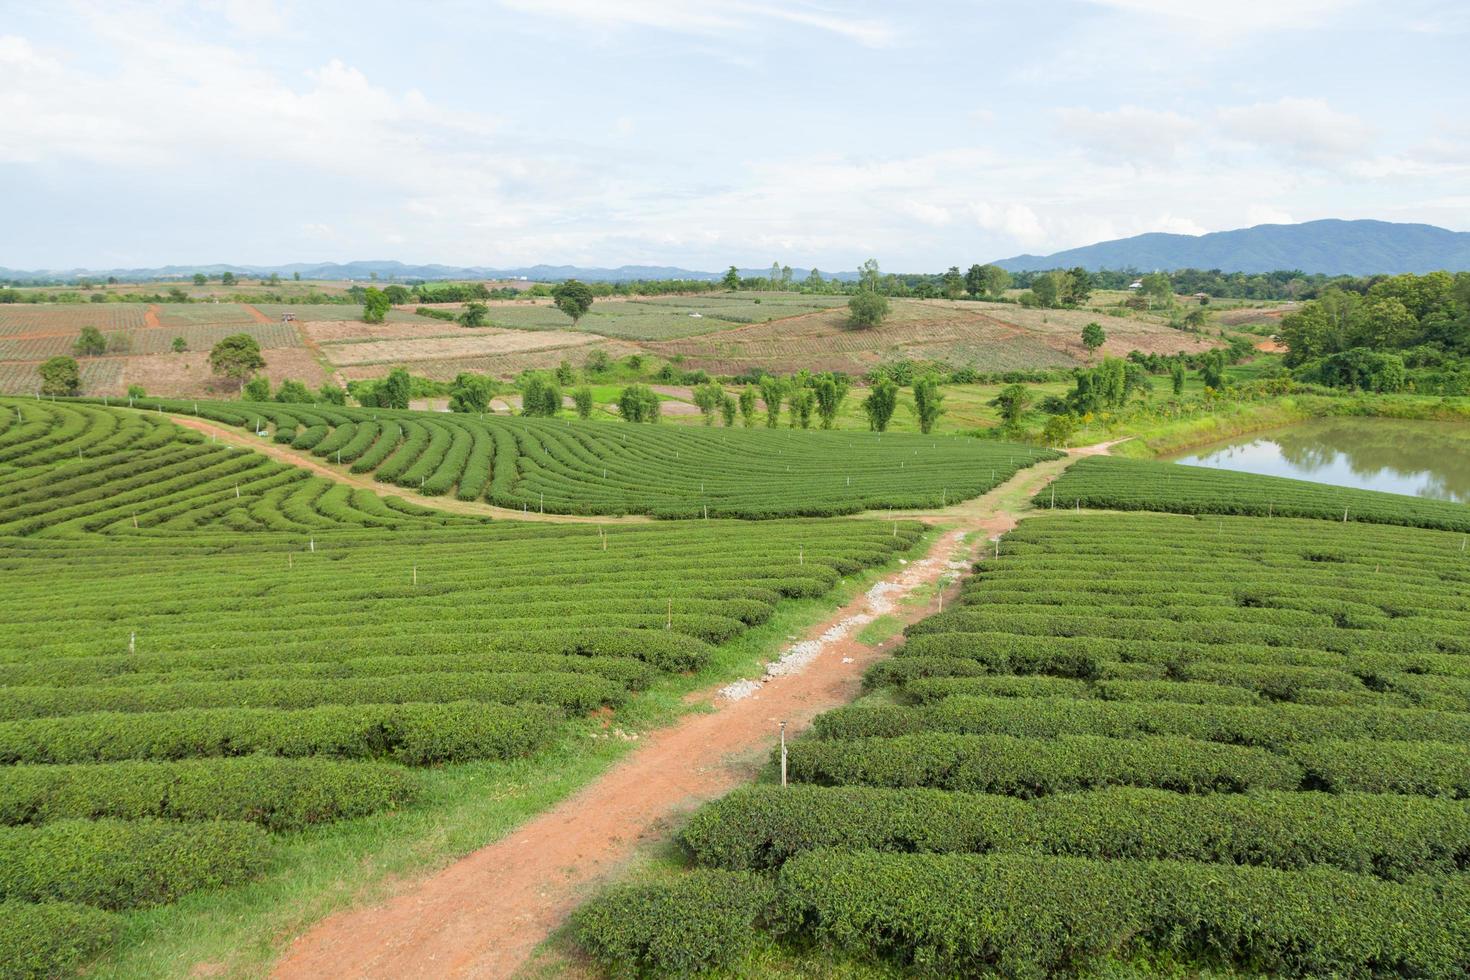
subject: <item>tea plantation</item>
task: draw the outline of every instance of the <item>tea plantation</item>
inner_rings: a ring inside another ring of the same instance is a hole
[[[423,805],[426,769],[534,755],[595,713],[619,708],[664,674],[699,669],[719,644],[768,619],[782,598],[822,596],[843,578],[909,549],[921,530],[912,522],[776,520],[754,523],[532,524],[450,516],[334,483],[247,451],[226,448],[153,414],[84,404],[5,400],[0,405],[0,573],[5,599],[0,636],[0,976],[48,976],[71,970],[113,941],[132,911],[249,880],[266,871],[288,836],[336,822]]]
[[[1033,502],[1042,507],[1164,511],[1173,513],[1303,517],[1470,531],[1470,505],[1376,491],[1339,487],[1299,480],[1160,462],[1109,457],[1092,457],[1079,460]]]
[[[579,913],[580,942],[605,963],[671,973],[722,965],[741,975],[774,949],[805,957],[842,956],[936,976],[1241,972],[1252,975],[1449,977],[1470,974],[1470,565],[1460,533],[1341,521],[1058,512],[1027,518],[965,584],[961,603],[910,628],[902,649],[870,670],[866,697],[822,716],[790,749],[788,788],[774,774],[698,811],[680,834],[692,869],[609,890]],[[1224,475],[1216,489],[1201,475],[1193,485],[1220,502],[1280,482]],[[1113,471],[1111,461],[1077,465],[1087,479]]]
[[[149,410],[196,415],[253,432],[382,481],[432,496],[448,494],[519,510],[564,514],[649,514],[660,518],[829,516],[871,509],[932,508],[978,496],[1033,463],[1061,455],[1049,450],[977,439],[895,434],[618,424],[569,420],[234,402],[145,400],[136,403]]]

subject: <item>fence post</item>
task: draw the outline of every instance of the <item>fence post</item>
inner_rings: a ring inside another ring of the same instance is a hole
[[[788,785],[787,776],[787,761],[786,730],[787,722],[783,720],[780,724],[781,775],[781,784],[784,789]]]

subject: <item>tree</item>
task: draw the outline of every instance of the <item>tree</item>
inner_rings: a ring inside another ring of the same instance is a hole
[[[741,284],[741,277],[739,271],[735,265],[730,265],[722,280],[722,284],[725,289],[733,291],[739,289]]]
[[[820,292],[825,290],[826,284],[821,274],[817,268],[813,267],[804,281],[804,285],[807,290],[813,292]]]
[[[981,268],[983,272],[984,287],[986,294],[992,297],[1001,297],[1010,286],[1012,281],[1010,273],[1001,267],[992,264],[988,264]]]
[[[212,372],[216,375],[236,381],[243,392],[244,385],[255,373],[266,366],[257,341],[250,334],[240,333],[226,336],[212,348],[209,358]]]
[[[1065,412],[1050,417],[1044,425],[1042,435],[1043,440],[1048,446],[1057,447],[1065,446],[1075,431],[1079,421],[1076,415],[1069,412]]]
[[[889,302],[886,296],[873,290],[862,288],[851,297],[848,304],[850,312],[849,323],[860,328],[869,328],[879,326],[889,313]]]
[[[976,297],[985,291],[985,267],[979,264],[973,264],[964,275],[965,291],[972,297]]]
[[[386,294],[375,287],[368,287],[363,294],[363,308],[362,321],[369,324],[383,323],[387,314],[391,308],[391,304]]]
[[[412,395],[412,380],[406,369],[399,367],[391,370],[386,377],[376,388],[378,407],[394,409],[407,409]]]
[[[220,281],[222,285],[231,286],[236,284],[237,280],[233,272],[225,271],[221,276]]]
[[[789,412],[791,428],[795,428],[799,425],[801,429],[809,429],[814,408],[816,404],[816,395],[810,387],[798,386],[793,388],[789,403]]]
[[[1184,390],[1186,376],[1184,364],[1182,360],[1176,359],[1171,364],[1170,370],[1172,389],[1174,396],[1178,397],[1182,395]]]
[[[192,277],[193,284],[196,286],[202,286],[206,285],[208,281],[208,277],[203,273],[196,272]]]
[[[813,388],[816,400],[816,410],[823,429],[832,429],[849,390],[848,378],[827,372],[818,376],[814,381]]]
[[[1143,276],[1141,290],[1153,305],[1169,308],[1173,303],[1174,295],[1172,282],[1167,274],[1155,272]]]
[[[83,327],[78,338],[73,346],[73,353],[77,356],[97,356],[105,353],[107,349],[107,340],[97,327],[93,326]]]
[[[1093,286],[1092,278],[1085,268],[1078,266],[1068,271],[1068,291],[1063,301],[1070,305],[1081,305],[1086,303],[1090,297]]]
[[[1219,350],[1211,350],[1201,356],[1201,379],[1206,387],[1218,391],[1225,387],[1224,371],[1225,359],[1223,352]]]
[[[780,288],[781,276],[781,269],[780,262],[772,262],[768,277],[768,288],[772,290],[777,290]]]
[[[1033,280],[1031,290],[1040,306],[1047,308],[1059,306],[1067,291],[1069,279],[1067,272],[1057,271],[1042,273]]]
[[[562,408],[562,398],[559,388],[552,382],[539,375],[530,375],[524,383],[522,390],[522,404],[521,415],[531,417],[554,417]]]
[[[487,321],[488,311],[486,304],[478,302],[468,302],[457,318],[457,322],[464,327],[477,327],[484,326]]]
[[[777,427],[782,401],[785,396],[786,388],[785,383],[779,378],[772,375],[764,375],[759,380],[760,397],[766,413],[766,424],[769,429]]]
[[[780,284],[782,290],[789,290],[793,279],[793,269],[788,265],[782,265],[780,272]]]
[[[868,395],[860,405],[868,419],[870,429],[880,432],[885,431],[897,406],[898,386],[893,380],[885,375],[875,380]]]
[[[1002,421],[1005,427],[1012,428],[1018,425],[1026,409],[1032,402],[1031,392],[1022,384],[1011,384],[1001,390],[989,404],[999,409]]]
[[[302,404],[312,404],[315,400],[313,393],[301,382],[290,378],[281,383],[274,396],[274,400],[281,403]]]
[[[384,287],[383,291],[391,304],[396,305],[409,303],[411,299],[411,293],[407,288],[399,284],[392,284]]]
[[[456,375],[450,391],[449,409],[454,413],[481,414],[488,409],[490,401],[495,392],[494,382],[488,377],[467,372],[463,372]]]
[[[737,401],[721,388],[722,399],[721,397],[720,409],[724,426],[728,428],[734,425],[737,413]]]
[[[295,271],[297,272],[293,272],[293,280],[299,282],[301,279],[301,275],[299,271]]]
[[[186,339],[182,336],[175,336],[171,343],[171,348],[174,353],[182,353],[188,351],[188,344]]]
[[[747,386],[741,390],[738,399],[738,405],[744,427],[749,428],[753,426],[756,413],[757,390],[751,386]]]
[[[584,364],[584,370],[587,375],[599,376],[605,373],[610,367],[610,359],[606,351],[600,348],[592,349],[587,355]]]
[[[913,393],[915,405],[915,413],[919,423],[921,433],[929,434],[944,411],[943,406],[944,396],[940,389],[939,377],[931,373],[915,380],[913,387]]]
[[[658,396],[648,385],[636,383],[625,387],[618,398],[619,415],[626,421],[654,423],[658,421],[660,416],[660,402]]]
[[[141,385],[137,384],[131,384],[127,386],[126,393],[129,399],[139,400],[145,398],[147,395],[145,388]]]
[[[334,406],[346,406],[347,393],[342,387],[331,381],[325,381],[318,390],[318,399],[321,403]]]
[[[579,418],[585,420],[590,419],[594,406],[594,396],[591,388],[586,385],[581,385],[574,390],[572,396],[576,412]]]
[[[881,285],[881,272],[877,259],[871,258],[862,263],[859,268],[859,288],[877,292]]]
[[[79,366],[74,357],[58,356],[45,361],[38,369],[42,381],[41,394],[55,396],[70,396],[78,394],[81,386]]]
[[[594,295],[590,286],[571,278],[552,289],[552,297],[557,308],[572,320],[574,326],[587,313],[594,301]]]
[[[944,297],[951,300],[959,298],[965,292],[965,279],[957,266],[951,266],[943,275],[942,279],[943,285]]]
[[[701,412],[704,418],[704,424],[708,426],[713,425],[715,414],[720,408],[724,395],[723,389],[715,382],[706,382],[695,387],[693,391],[694,402]]]
[[[265,376],[257,376],[249,381],[242,390],[242,398],[247,401],[260,402],[269,401],[271,397],[270,382]]]
[[[1090,354],[1094,353],[1105,343],[1106,335],[1101,325],[1096,322],[1090,322],[1083,329],[1081,333],[1082,342],[1087,348]]]

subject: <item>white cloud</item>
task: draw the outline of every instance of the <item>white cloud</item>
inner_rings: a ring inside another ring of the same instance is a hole
[[[896,28],[884,20],[846,16],[809,3],[764,3],[735,0],[718,5],[680,0],[500,0],[503,6],[521,12],[543,16],[553,16],[591,25],[651,28],[695,35],[728,35],[734,32],[750,32],[768,28],[775,24],[795,25],[838,36],[867,47],[883,47],[893,42],[897,35]]]
[[[1233,0],[1227,3],[1216,0],[1088,0],[1095,5],[1149,18],[1155,23],[1190,32],[1207,31],[1216,36],[1231,37],[1282,29],[1322,26],[1329,15],[1338,13],[1357,4],[1358,0]],[[1202,40],[1209,41],[1211,37],[1206,35]]]
[[[1133,162],[1164,162],[1175,158],[1186,144],[1198,136],[1201,128],[1197,122],[1176,112],[1155,110],[1132,106],[1124,106],[1117,109],[1098,111],[1081,108],[1065,108],[1057,111],[1058,130],[1063,140],[1075,143],[1104,157]]]
[[[1268,205],[1252,204],[1245,210],[1245,222],[1248,227],[1263,224],[1289,224],[1297,222],[1291,213]]]
[[[1333,109],[1323,99],[1301,98],[1282,98],[1275,101],[1222,109],[1219,113],[1220,128],[1229,137],[1258,147],[1297,162],[1319,165],[1334,165],[1356,156],[1367,156],[1374,138],[1373,129],[1356,116]]]

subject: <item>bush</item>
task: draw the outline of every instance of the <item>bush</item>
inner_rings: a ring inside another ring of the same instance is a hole
[[[626,973],[683,976],[728,964],[750,946],[756,927],[768,917],[776,893],[770,882],[757,876],[715,871],[695,871],[668,882],[617,887],[604,893],[579,910],[574,919],[578,942],[604,966]]]
[[[123,820],[62,820],[36,828],[0,828],[0,898],[34,901],[67,901],[114,910],[170,902],[191,891],[236,883],[253,877],[263,869],[270,854],[271,839],[265,831],[247,822],[180,823],[155,819]]]
[[[941,975],[975,975],[993,970],[1008,977],[1085,972],[1100,959],[1116,954],[1160,952],[1208,962],[1223,958],[1257,972],[1303,976],[1351,975],[1452,976],[1470,970],[1470,929],[1459,906],[1468,893],[1463,883],[1400,885],[1324,869],[1295,872],[1166,861],[1095,861],[1064,857],[853,854],[814,852],[787,862],[779,877],[779,900],[783,922],[850,953],[896,959],[899,963]]]
[[[111,944],[119,929],[117,916],[96,909],[60,902],[34,903],[12,900],[0,901],[0,975],[7,980],[41,980],[74,974],[81,966]]]
[[[0,781],[0,824],[21,825],[70,818],[98,819],[159,817],[175,820],[236,820],[252,822],[279,832],[401,807],[416,798],[419,783],[415,773],[392,764],[249,756],[221,759],[67,765],[15,766]]]

